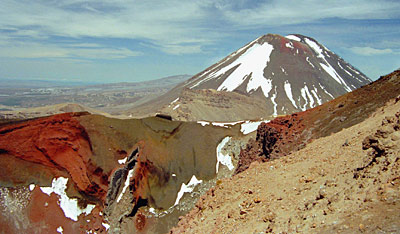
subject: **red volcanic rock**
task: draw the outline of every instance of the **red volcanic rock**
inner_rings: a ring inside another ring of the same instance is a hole
[[[308,112],[306,111],[282,117],[279,117],[267,123],[261,123],[257,130],[256,140],[250,140],[245,149],[240,152],[238,166],[235,172],[235,174],[239,173],[247,169],[252,161],[265,161],[272,158],[276,158],[285,155],[294,149],[294,145],[289,143],[295,142],[298,138],[300,133],[304,130],[305,126],[302,122],[303,120],[303,116]]]
[[[89,168],[94,171],[88,171],[90,157],[92,156],[90,140],[85,130],[80,124],[77,118],[80,114],[66,113],[5,126],[0,127],[0,151],[10,157],[14,157],[31,163],[40,164],[53,169],[61,171],[66,171],[71,177],[78,189],[86,194],[100,198],[104,198],[106,187],[92,182],[88,176],[94,172],[95,168],[93,165]]]

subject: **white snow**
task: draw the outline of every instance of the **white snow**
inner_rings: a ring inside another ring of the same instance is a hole
[[[323,89],[325,93],[329,95],[333,100],[334,98],[332,94],[331,94],[326,90],[324,86],[322,86],[319,82],[319,84],[321,88],[322,89]]]
[[[305,105],[304,103],[303,107],[300,107],[302,111],[305,111],[306,109],[307,104],[308,106],[308,101],[307,96],[305,90],[305,88],[302,88],[301,91],[301,95],[305,101]]]
[[[284,83],[284,86],[285,92],[287,96],[295,108],[298,108],[296,104],[294,99],[293,98],[292,90],[291,89],[291,85],[287,79]]]
[[[305,38],[305,42],[318,54],[318,57],[325,59],[322,53],[323,53],[323,51],[316,42],[313,41],[307,38]]]
[[[312,95],[313,94],[317,101],[318,105],[321,105],[322,103],[322,101],[318,95],[318,91],[315,86],[312,87],[315,89],[311,90]]]
[[[287,75],[287,72],[283,69],[285,68],[280,67],[282,72]]]
[[[59,204],[60,208],[64,211],[65,217],[69,218],[75,221],[77,221],[80,214],[84,213],[87,215],[91,213],[95,206],[90,204],[84,209],[81,209],[78,205],[78,200],[76,199],[70,199],[67,195],[65,191],[67,187],[68,178],[58,177],[60,178],[54,178],[52,182],[52,187],[40,187],[41,191],[46,194],[50,196],[52,192],[60,196],[59,200]]]
[[[349,66],[347,66],[347,67],[357,74],[361,75],[360,74],[357,70],[356,70]]]
[[[172,173],[172,177],[176,177],[176,174],[174,173]]]
[[[173,104],[179,100],[179,97],[177,98],[173,101],[169,104]]]
[[[197,123],[202,125],[203,126],[209,125],[210,123],[206,121],[197,121]]]
[[[62,226],[60,226],[57,228],[57,232],[61,234],[63,234],[63,230]]]
[[[354,78],[360,82],[363,82],[356,76],[354,76],[348,71],[341,66],[340,62],[338,62],[339,67],[344,71],[350,76],[353,78]],[[352,86],[354,87],[353,84]]]
[[[211,124],[214,126],[220,127],[229,128],[229,127],[239,123],[241,123],[244,121],[228,122],[210,122],[212,123],[205,121],[197,121],[197,123],[203,125],[201,126],[205,126]]]
[[[244,121],[237,121],[235,122],[212,122],[211,124],[214,126],[222,127],[226,128],[230,128],[229,127],[239,123],[241,123]]]
[[[307,96],[310,102],[310,108],[314,107],[314,99],[309,91],[309,90],[307,85],[305,85],[303,89],[304,89]]]
[[[180,191],[178,193],[174,206],[177,205],[184,194],[184,193],[188,193],[192,192],[197,185],[203,182],[201,181],[203,180],[198,180],[194,174],[191,179],[187,185],[184,183],[182,183]]]
[[[241,132],[246,135],[247,134],[248,134],[257,130],[258,126],[263,122],[267,123],[268,122],[270,121],[266,120],[264,121],[257,121],[255,122],[247,121],[242,124],[241,125]]]
[[[291,42],[289,42],[285,44],[287,48],[295,49],[294,48],[293,43]]]
[[[302,40],[300,38],[294,35],[287,35],[286,38],[292,40],[294,40],[299,42]]]
[[[314,68],[316,67],[309,61],[309,57],[306,57],[306,60],[309,64],[311,66]]]
[[[196,80],[198,82],[191,86],[190,89],[192,89],[201,84],[218,76],[215,75],[220,68],[223,64],[224,62],[242,52],[242,51],[251,47],[255,44],[258,39],[262,37],[262,35],[251,42],[241,48],[235,52],[221,60],[222,61],[219,61],[217,66],[212,69],[215,71],[210,73],[209,70],[207,70],[200,74]]]
[[[172,109],[175,110],[181,105],[179,104],[177,105]]]
[[[305,38],[306,43],[318,54],[317,57],[322,58],[325,63],[326,64],[320,63],[320,64],[325,71],[340,84],[343,84],[345,89],[350,92],[352,90],[339,75],[336,71],[328,62],[325,58],[323,54],[323,49],[315,42],[307,38]]]
[[[277,115],[277,104],[275,100],[277,95],[276,91],[276,87],[275,86],[275,91],[271,98],[271,102],[272,102],[274,106],[273,109],[274,107],[274,111],[272,115],[272,116],[276,117]]]
[[[119,195],[117,199],[117,203],[121,200],[123,195],[128,187],[130,183],[130,180],[134,173],[134,169],[130,169],[132,170],[129,170],[124,186],[121,193]]]
[[[106,230],[107,231],[110,227],[110,225],[106,223],[102,223],[102,227],[103,225]]]
[[[238,87],[250,76],[252,76],[247,85],[246,91],[249,92],[261,88],[265,96],[268,97],[268,93],[272,88],[271,80],[265,78],[263,73],[265,68],[270,60],[270,56],[273,50],[273,46],[267,43],[260,44],[256,43],[250,48],[236,60],[232,63],[212,75],[215,77],[219,76],[225,73],[229,70],[236,66],[238,66],[224,81],[217,89],[219,91],[232,91]]]
[[[127,159],[127,157],[126,157],[123,159],[118,160],[118,163],[121,164],[121,165],[126,163]]]
[[[353,90],[352,89],[348,87],[348,86],[335,70],[328,62],[328,66],[322,63],[320,63],[320,64],[325,71],[339,83],[343,84],[345,89],[349,92]]]
[[[29,190],[32,191],[34,190],[35,186],[35,184],[30,184],[29,186]]]
[[[346,70],[341,66],[340,62],[337,63],[340,68],[348,74],[348,75],[353,76],[351,73]]]
[[[232,161],[232,160],[229,154],[223,154],[221,151],[227,142],[231,140],[231,137],[227,136],[229,137],[226,137],[221,141],[217,147],[217,151],[216,149],[217,154],[216,173],[218,173],[219,168],[219,164],[221,164],[227,166],[229,170],[233,170],[234,168]]]

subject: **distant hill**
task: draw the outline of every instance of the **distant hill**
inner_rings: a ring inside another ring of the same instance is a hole
[[[104,84],[79,85],[75,86],[61,82],[35,81],[28,81],[16,80],[8,81],[4,80],[0,81],[3,86],[0,85],[0,112],[5,111],[32,112],[33,111],[21,109],[58,105],[59,104],[73,103],[92,108],[97,109],[102,112],[111,113],[118,115],[124,110],[134,107],[159,96],[165,93],[178,84],[188,79],[190,75],[177,75],[149,81],[139,82],[128,82]]]

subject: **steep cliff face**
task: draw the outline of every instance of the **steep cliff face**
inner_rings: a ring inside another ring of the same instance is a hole
[[[233,137],[241,135],[239,126],[216,126],[209,124],[176,122],[161,118],[155,118],[123,120],[85,113],[67,113],[15,123],[0,126],[0,208],[4,211],[0,215],[0,228],[12,232],[47,232],[64,231],[64,233],[93,232],[101,233],[106,231],[116,233],[134,230],[146,233],[164,233],[177,222],[179,217],[192,207],[199,194],[214,183],[217,173],[232,173],[232,169],[220,164],[217,150],[222,140],[228,136]],[[229,154],[227,159],[232,160]]]

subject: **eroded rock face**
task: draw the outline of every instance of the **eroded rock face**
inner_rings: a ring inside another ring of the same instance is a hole
[[[304,130],[304,124],[302,124],[304,112],[277,118],[267,123],[261,123],[257,130],[256,140],[251,139],[245,149],[241,150],[239,158],[238,166],[235,172],[236,174],[246,170],[253,161],[263,161],[284,156],[292,150],[300,148],[302,146],[298,145],[293,149],[293,144]]]
[[[84,194],[98,199],[103,201],[107,185],[104,179],[104,175],[91,164],[90,159],[92,155],[90,140],[85,130],[76,118],[80,114],[69,114],[67,113],[20,123],[15,125],[5,126],[0,129],[0,149],[3,154],[25,161],[41,165],[56,171],[66,172],[72,179],[78,190]]]

